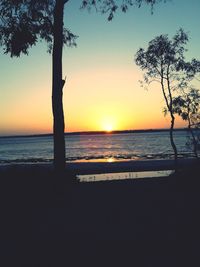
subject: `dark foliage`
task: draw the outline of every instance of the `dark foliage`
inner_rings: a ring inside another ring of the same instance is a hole
[[[186,143],[187,146],[192,148],[196,157],[198,157],[198,153],[200,142],[200,135],[199,131],[200,123],[199,117],[200,119],[200,93],[198,89],[192,88],[187,88],[184,90],[182,90],[182,94],[178,96],[173,99],[173,112],[179,115],[184,120],[188,122],[188,129],[191,135]],[[187,91],[185,90],[188,89]]]
[[[96,11],[100,11],[102,14],[106,14],[109,16],[107,17],[108,21],[111,21],[114,17],[115,13],[120,9],[122,12],[126,13],[129,7],[134,6],[139,8],[141,7],[143,3],[151,6],[151,11],[153,14],[153,9],[154,5],[160,2],[166,2],[169,0],[119,0],[82,0],[82,3],[81,8],[84,9],[88,9],[89,11],[93,8],[95,8]]]
[[[55,0],[40,0],[42,1],[34,0],[16,0],[18,1],[10,0],[2,0],[0,3],[0,45],[4,47],[4,52],[11,55],[11,57],[15,56],[19,57],[21,53],[28,54],[29,48],[36,44],[40,40],[45,40],[48,45],[48,51],[50,52],[52,48],[54,26],[53,12],[55,4]],[[63,43],[69,46],[73,46],[76,45],[75,41],[77,37],[71,31],[64,27],[63,34]]]

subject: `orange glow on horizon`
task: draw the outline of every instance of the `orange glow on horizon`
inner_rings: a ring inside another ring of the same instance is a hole
[[[161,129],[170,127],[170,116],[164,117],[162,111],[164,104],[162,95],[160,91],[156,86],[146,91],[138,86],[138,81],[139,77],[137,71],[133,75],[133,71],[129,69],[127,70],[115,69],[111,70],[105,69],[91,71],[79,73],[78,78],[72,77],[64,94],[63,105],[65,116],[65,132],[98,131],[105,131],[109,133],[115,130]],[[49,84],[45,84],[31,87],[32,92],[21,95],[16,94],[11,102],[5,102],[4,112],[1,115],[1,126],[0,135],[15,134],[32,134],[53,133],[53,121],[51,105],[51,93]],[[186,123],[179,118],[176,118],[175,127],[185,127]],[[19,91],[20,87],[18,86],[15,91]],[[105,75],[105,80],[100,77]],[[91,78],[88,80],[89,74]]]

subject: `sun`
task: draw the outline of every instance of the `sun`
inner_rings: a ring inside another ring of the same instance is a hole
[[[101,128],[104,131],[108,133],[109,133],[113,132],[116,128],[116,118],[113,116],[106,116],[102,118],[100,122]]]
[[[105,130],[108,134],[109,133],[113,131],[113,125],[111,123],[107,123],[106,125],[105,123],[103,129],[104,127],[104,132]]]
[[[113,130],[113,126],[111,124],[107,124],[107,126],[106,124],[104,128],[106,132],[112,132]]]

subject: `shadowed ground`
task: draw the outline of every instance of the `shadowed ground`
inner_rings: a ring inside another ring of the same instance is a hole
[[[1,251],[4,262],[3,266],[116,266],[182,266],[187,262],[186,266],[192,266],[193,260],[196,264],[198,248],[195,242],[198,238],[198,232],[199,224],[198,220],[200,193],[198,177],[200,167],[196,166],[172,176],[164,178],[140,179],[110,182],[78,183],[66,183],[56,187],[55,182],[59,180],[50,171],[10,169],[1,174]],[[66,179],[71,180],[73,175],[68,173]]]

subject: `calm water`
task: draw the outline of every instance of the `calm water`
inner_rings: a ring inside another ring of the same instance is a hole
[[[172,158],[173,154],[170,144],[168,132],[150,132],[148,133],[115,134],[97,135],[70,135],[66,136],[66,157],[68,161],[93,160],[96,161],[106,160],[110,161],[114,160],[139,159],[165,159]],[[0,163],[29,162],[51,162],[53,158],[53,138],[50,136],[41,136],[39,137],[24,137],[0,138]],[[175,142],[176,142],[180,157],[188,157],[192,156],[192,153],[185,144],[186,144],[188,133],[183,131],[175,132]]]

